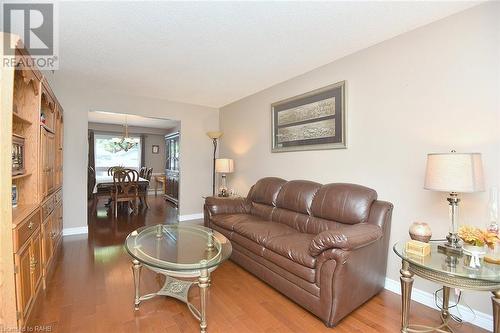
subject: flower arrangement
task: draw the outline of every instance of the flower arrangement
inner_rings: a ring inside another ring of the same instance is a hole
[[[487,230],[482,230],[476,227],[472,226],[463,226],[459,228],[458,235],[464,242],[473,246],[477,246],[482,247],[486,245],[487,246],[492,249],[494,248],[496,244],[500,239],[498,235],[492,232],[488,232]]]

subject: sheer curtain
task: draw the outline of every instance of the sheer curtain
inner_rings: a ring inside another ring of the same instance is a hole
[[[143,141],[142,136],[136,135],[130,135],[130,137],[140,139],[139,143],[126,151],[114,145],[112,141],[113,138],[117,137],[117,134],[103,133],[94,133],[94,149],[95,167],[96,175],[103,175],[107,174],[107,168],[114,166],[119,166],[139,170],[141,166],[142,152],[142,143]]]

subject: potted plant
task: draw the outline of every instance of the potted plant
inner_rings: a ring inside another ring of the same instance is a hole
[[[480,267],[480,263],[479,258],[482,257],[486,254],[486,245],[490,248],[494,248],[496,244],[499,239],[497,234],[472,226],[467,226],[467,225],[459,228],[458,236],[462,239],[464,243],[463,248],[465,253],[471,256],[469,264],[470,268],[476,268]]]

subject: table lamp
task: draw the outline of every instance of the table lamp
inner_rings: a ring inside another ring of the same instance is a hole
[[[213,192],[212,195],[215,196],[215,179],[216,155],[218,139],[223,135],[223,132],[219,131],[211,131],[206,133],[209,138],[212,139],[214,149],[213,150],[213,159],[212,180],[212,188]]]
[[[222,173],[222,180],[221,185],[219,189],[219,196],[225,197],[229,196],[229,195],[226,182],[226,174],[234,172],[234,162],[232,159],[220,158],[215,160],[217,161],[216,162],[215,169],[217,173]]]
[[[427,161],[424,188],[428,190],[447,192],[449,193],[447,200],[449,204],[449,208],[451,223],[448,236],[446,238],[448,242],[443,245],[439,245],[438,249],[446,253],[456,254],[460,254],[462,250],[458,234],[458,203],[460,202],[459,193],[467,193],[484,191],[484,186],[481,153],[458,153],[453,151],[450,153],[435,153],[427,155]]]

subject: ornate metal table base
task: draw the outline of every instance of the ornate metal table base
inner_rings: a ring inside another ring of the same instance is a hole
[[[402,302],[401,333],[412,333],[441,332],[446,333],[455,332],[449,325],[450,315],[448,309],[450,292],[451,288],[488,291],[493,293],[492,301],[493,307],[493,325],[494,333],[500,333],[500,285],[493,283],[460,277],[453,277],[446,274],[440,274],[413,264],[403,259],[402,264],[400,282],[401,280]],[[443,307],[441,311],[441,315],[442,325],[435,327],[430,327],[422,325],[410,325],[409,322],[411,295],[414,274],[426,279],[443,285]]]
[[[210,283],[210,272],[208,269],[204,269],[197,271],[190,271],[183,274],[179,272],[172,272],[159,269],[146,265],[147,268],[155,272],[165,276],[165,281],[163,287],[157,292],[140,296],[140,275],[143,264],[136,260],[133,260],[133,267],[135,291],[135,300],[134,304],[135,310],[138,310],[141,302],[157,296],[165,296],[175,298],[185,303],[192,314],[200,323],[200,332],[205,333],[207,329],[207,321],[206,314],[208,290]],[[192,285],[198,285],[200,293],[200,309],[196,308],[189,300],[189,291]],[[170,275],[174,275],[180,277],[197,277],[198,281],[187,281],[174,278]]]

